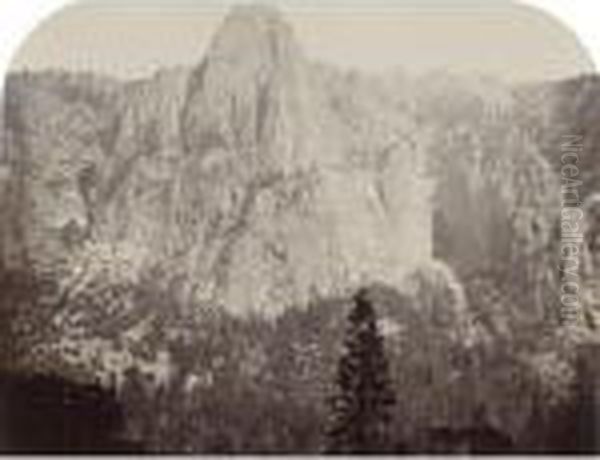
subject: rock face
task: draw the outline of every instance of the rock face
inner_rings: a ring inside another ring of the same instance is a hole
[[[518,88],[509,87],[489,78],[477,77],[470,79],[433,75],[417,85],[418,99],[416,110],[418,117],[431,127],[432,133],[428,147],[429,165],[437,183],[435,201],[435,252],[438,257],[451,261],[462,277],[477,269],[488,269],[489,265],[503,263],[517,267],[520,262],[516,258],[521,252],[530,255],[543,250],[550,240],[560,203],[556,193],[559,187],[558,179],[543,155],[538,140],[541,122],[525,118],[529,108],[518,98]]]
[[[580,198],[582,202],[589,196],[600,191],[600,172],[598,166],[598,149],[600,142],[600,132],[597,121],[599,116],[600,78],[596,75],[586,75],[557,83],[553,85],[545,85],[535,90],[530,88],[523,92],[523,98],[528,97],[530,109],[541,121],[542,131],[540,138],[543,154],[557,172],[561,169],[561,145],[565,143],[565,136],[581,136],[580,142],[581,148],[578,154],[579,178],[582,182],[580,193]]]
[[[432,242],[429,183],[423,175],[424,153],[403,117],[363,79],[345,76],[307,61],[294,40],[293,33],[274,10],[261,7],[238,7],[226,18],[206,56],[196,69],[162,72],[147,80],[121,84],[96,78],[65,75],[15,75],[8,78],[7,131],[14,141],[10,201],[15,223],[9,247],[17,248],[13,263],[33,265],[37,271],[56,273],[76,270],[93,247],[101,245],[127,259],[133,277],[153,271],[186,302],[220,306],[239,313],[255,309],[271,314],[288,305],[306,303],[314,294],[334,294],[363,282],[380,281],[398,285],[407,271],[430,258]]]

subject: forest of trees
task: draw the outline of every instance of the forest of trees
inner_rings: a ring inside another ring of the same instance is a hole
[[[502,335],[499,319],[489,309],[476,326],[483,331],[470,331],[461,314],[466,298],[449,283],[444,269],[414,274],[415,293],[408,297],[386,286],[372,286],[348,297],[317,299],[304,308],[288,308],[281,316],[268,321],[257,316],[236,317],[219,310],[207,310],[199,319],[187,316],[186,309],[165,293],[156,292],[150,282],[133,289],[133,307],[126,318],[104,317],[96,310],[92,324],[107,337],[118,337],[118,328],[137,315],[147,321],[148,329],[136,352],[140,360],[154,358],[159,348],[166,348],[174,365],[168,384],[158,385],[138,366],[133,365],[125,373],[119,386],[97,386],[89,370],[62,366],[55,356],[40,360],[55,366],[42,371],[18,366],[26,345],[49,339],[54,334],[48,320],[57,306],[35,304],[33,293],[52,291],[30,277],[3,274],[2,281],[2,369],[15,368],[17,373],[1,373],[0,398],[12,401],[1,417],[13,443],[0,439],[2,451],[85,451],[233,453],[496,452],[594,452],[595,415],[590,410],[590,369],[572,380],[564,380],[580,364],[568,337],[557,333],[535,344],[531,330],[511,339]],[[470,287],[465,294],[472,302],[481,291]],[[526,353],[538,359],[534,368],[525,364]],[[99,425],[91,414],[105,413]],[[481,338],[466,340],[472,333]],[[25,340],[16,340],[15,331]],[[36,416],[36,425],[27,425]]]

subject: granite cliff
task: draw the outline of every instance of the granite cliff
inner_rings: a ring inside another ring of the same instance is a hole
[[[429,185],[423,174],[424,152],[404,115],[396,113],[379,93],[370,94],[367,82],[355,81],[306,60],[279,13],[263,7],[239,7],[225,19],[203,61],[196,68],[161,72],[149,79],[122,84],[98,78],[63,74],[15,75],[8,78],[7,124],[12,162],[9,209],[14,212],[11,248],[17,263],[26,263],[43,272],[69,271],[86,258],[90,247],[99,245],[126,258],[133,278],[151,270],[162,273],[166,289],[173,286],[185,300],[223,306],[235,311],[262,310],[267,312],[285,305],[306,303],[313,293],[334,294],[362,282],[385,281],[397,285],[408,270],[431,257]]]

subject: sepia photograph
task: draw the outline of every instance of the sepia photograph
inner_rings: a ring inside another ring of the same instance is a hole
[[[39,24],[14,54],[0,94],[0,454],[391,455],[549,454],[600,455],[600,78],[588,53],[575,34],[545,12],[510,0],[258,0],[74,0]]]

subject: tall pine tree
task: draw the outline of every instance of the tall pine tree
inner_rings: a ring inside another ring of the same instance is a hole
[[[390,430],[392,411],[395,399],[389,378],[388,363],[385,354],[383,339],[378,330],[376,316],[373,306],[368,297],[367,291],[362,289],[354,297],[354,306],[349,316],[349,323],[344,344],[345,348],[338,366],[336,381],[336,393],[331,400],[331,411],[327,435],[327,451],[334,453],[382,453],[389,452],[391,447]]]

